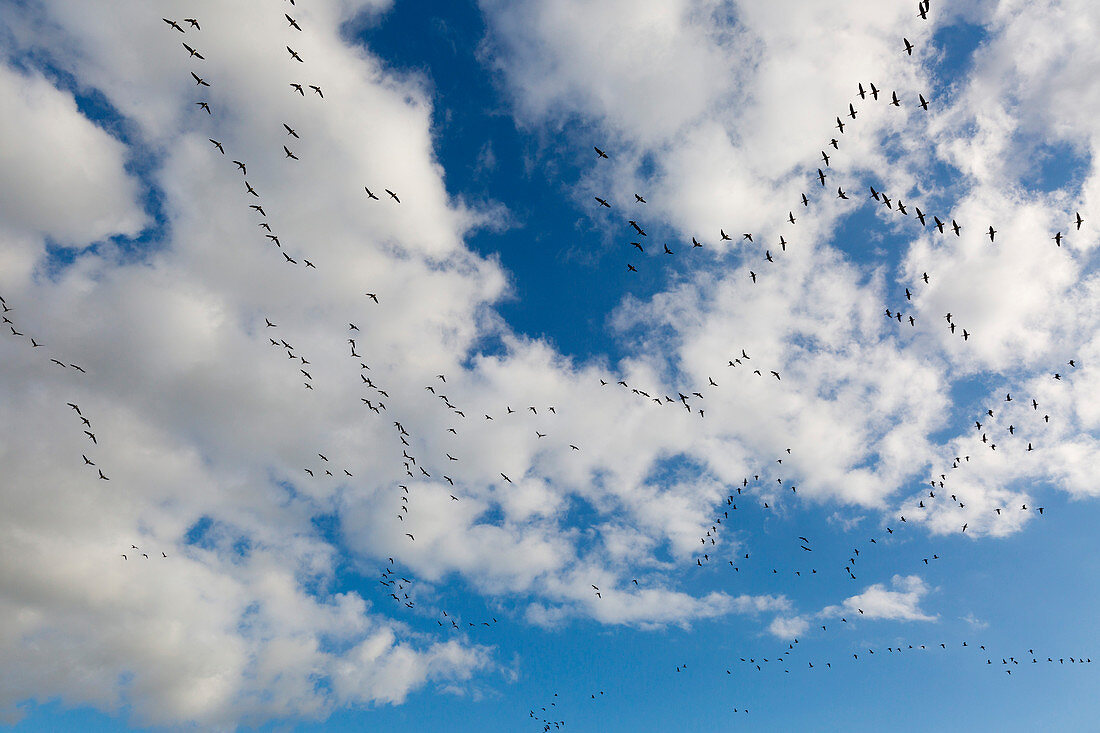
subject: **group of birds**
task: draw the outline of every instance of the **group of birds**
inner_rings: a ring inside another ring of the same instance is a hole
[[[448,386],[445,374],[437,374],[433,382],[424,386],[423,394],[438,406],[443,417],[436,422],[441,434],[414,438],[399,415],[389,415],[387,387],[377,384],[365,359],[359,352],[360,328],[355,322],[348,322],[348,358],[359,363],[357,387],[367,391],[359,399],[369,413],[380,416],[385,411],[394,427],[393,464],[402,466],[406,482],[395,485],[395,507],[390,522],[400,522],[401,533],[411,542],[416,542],[416,514],[413,502],[417,491],[443,489],[454,503],[460,501],[462,485],[485,481],[479,474],[461,475],[463,464],[459,429],[467,419],[494,424],[493,430],[509,431],[517,429],[530,430],[539,442],[545,439],[565,452],[581,451],[580,446],[550,433],[557,406],[505,405],[505,412],[474,410],[462,404],[454,384]],[[1052,417],[1044,412],[1040,419],[1037,399],[1016,399],[1009,392],[1004,402],[1022,405],[989,409],[974,422],[981,444],[994,451],[1009,444],[1020,451],[1031,452],[1041,444],[1039,431]],[[722,532],[732,525],[730,512],[739,512],[737,496],[754,496],[763,510],[771,510],[775,492],[797,494],[797,485],[781,472],[760,471],[727,496],[699,537],[703,551],[694,558],[696,567],[703,567],[719,557],[718,545]],[[911,517],[927,515],[950,499],[952,509],[965,510],[965,490],[952,484],[951,471],[963,472],[971,457],[956,456],[950,469],[929,480],[929,489],[904,507]],[[719,390],[719,381],[707,376],[707,385],[676,391],[676,398],[660,390],[629,385],[624,379],[600,380],[602,386],[619,385],[635,397],[660,405],[680,407],[702,419],[707,414],[703,406],[709,390]],[[257,224],[271,244],[279,249],[287,264],[316,269],[315,263],[300,254],[292,257],[274,229],[260,193],[248,179],[248,163],[233,158],[232,163],[244,178],[244,191],[249,209],[262,219]],[[919,206],[868,185],[870,199],[900,216],[908,216],[911,207],[914,219],[922,229],[931,226],[943,236],[949,226],[955,237],[961,237],[964,226],[949,216],[931,215]],[[392,556],[377,578],[394,604],[408,612],[419,612],[414,590],[417,581],[412,573],[398,569]],[[265,316],[263,328],[271,347],[284,352],[300,373],[305,390],[315,390],[310,361],[285,338],[272,336],[280,333],[278,323]],[[751,373],[773,384],[784,382],[780,365],[757,366],[748,352],[752,346],[736,348],[725,367]],[[330,451],[323,449],[302,470],[312,480],[341,480],[356,478],[348,466],[329,460]],[[747,268],[747,278],[755,285],[764,269],[786,254],[789,242],[783,235],[774,246],[762,242],[749,231],[739,237],[743,253],[747,247],[763,248],[761,273]],[[182,23],[163,17],[170,31],[184,34],[188,40],[181,42],[189,63],[198,64],[206,60],[200,42],[191,39],[202,31],[198,18],[184,18]],[[821,153],[822,167],[817,168],[814,178],[821,189],[831,188],[829,181],[842,138],[831,137]],[[747,657],[739,660],[761,672],[770,664],[790,672],[790,661],[800,641],[795,638],[782,653],[767,658]],[[461,622],[457,613],[438,608],[434,619],[438,626],[453,629],[490,628],[499,622],[493,617],[477,622]],[[297,125],[280,122],[285,135],[282,151],[284,160],[298,161],[297,143],[302,139]],[[630,246],[645,254],[649,235],[641,223],[643,217],[632,213],[625,223],[632,229]],[[8,326],[12,338],[25,339],[33,350],[44,345],[20,330],[9,315],[14,309],[0,296],[4,325]],[[74,401],[66,404],[75,413],[90,444],[99,446],[91,421]],[[886,93],[873,83],[857,83],[858,100],[876,102]],[[546,732],[566,725],[543,707],[541,717],[532,709],[529,717],[538,721]],[[885,317],[916,328],[918,312],[903,313],[899,308],[886,307]],[[842,136],[860,115],[853,98],[845,114],[849,122],[836,115],[837,134]],[[837,567],[843,566],[847,580],[856,580],[855,569],[862,548],[856,546],[846,560],[837,562]],[[289,83],[291,93],[306,97],[306,87],[319,101],[325,98],[320,84]],[[213,90],[214,82],[204,76],[200,65],[189,71],[196,89]],[[86,454],[82,454],[83,465],[96,472],[95,481],[111,482],[101,466]],[[1009,512],[1034,511],[1043,516],[1044,507],[1029,508],[1027,503],[1018,508],[996,507],[996,516],[1005,516]],[[290,67],[306,61],[290,41],[286,46]],[[62,369],[85,373],[79,365],[50,356],[49,361]],[[816,576],[823,559],[812,568],[784,571],[784,575]],[[1091,657],[1057,657],[1057,664],[1091,664]],[[284,13],[289,36],[302,31],[299,22],[288,13]],[[887,654],[932,647],[921,644],[886,647]],[[1004,656],[999,666],[1009,674],[1020,661],[1014,656]],[[151,557],[134,544],[120,558]],[[749,552],[734,558],[724,558],[736,573],[740,571],[740,560],[749,560]],[[195,105],[213,119],[214,112],[209,99],[196,100]],[[1078,211],[1066,231],[1080,231],[1085,220]],[[806,553],[816,552],[807,536],[799,535],[799,547]],[[993,245],[1001,231],[990,225],[983,233]],[[225,145],[213,136],[208,140],[220,155],[227,156]],[[904,288],[905,303],[912,303],[919,284]],[[649,203],[645,196],[636,192],[631,206],[644,208]],[[930,99],[918,92],[916,106],[928,112]],[[607,197],[595,196],[599,209],[616,208]],[[921,0],[918,6],[918,15],[926,20],[930,0]],[[848,191],[839,183],[836,192],[836,199],[852,200]],[[896,91],[890,91],[889,104],[899,108],[903,101]],[[395,205],[402,204],[398,194],[388,188],[381,188]],[[808,669],[832,668],[832,662],[807,662]],[[958,327],[951,312],[944,317],[952,335]],[[664,242],[656,253],[672,256],[677,252]],[[903,51],[910,57],[916,48],[908,39],[903,39]],[[382,200],[368,186],[363,187],[369,202]],[[1066,236],[1059,229],[1051,238],[1059,248]],[[503,486],[515,483],[504,470],[498,472]],[[796,227],[795,204],[784,221]],[[420,449],[439,445],[448,446],[426,456]],[[594,146],[598,161],[610,158],[603,148]],[[364,296],[380,307],[379,293],[367,292]],[[918,559],[925,564],[942,559],[938,553]],[[733,241],[733,237],[720,228],[717,241]],[[802,192],[799,203],[807,210],[812,199]],[[705,245],[693,236],[689,249],[702,249]],[[974,334],[962,327],[959,336],[967,342]],[[594,598],[602,600],[604,591],[593,583]],[[781,465],[792,450],[788,447],[774,465]],[[920,279],[923,286],[931,283],[931,276],[925,271]],[[1041,656],[1027,650],[1033,664],[1038,664]],[[882,537],[870,537],[869,544],[877,545]],[[1067,363],[1072,370],[1079,365],[1075,358]],[[627,263],[628,271],[638,272],[632,261]],[[884,529],[889,537],[896,530],[890,525]],[[862,651],[852,653],[853,661],[859,661]],[[1063,375],[1056,371],[1052,378],[1061,382]],[[905,515],[898,515],[899,523],[907,523]],[[780,575],[780,568],[772,567],[772,575]],[[994,665],[993,657],[986,658],[986,665]],[[1013,411],[1005,426],[1006,411]],[[960,531],[965,532],[969,523],[962,523]],[[865,654],[874,655],[876,650],[869,648]],[[973,648],[985,652],[984,644]],[[748,713],[748,709],[739,708],[734,711]],[[1053,655],[1045,662],[1055,664]],[[158,557],[169,558],[163,550]]]

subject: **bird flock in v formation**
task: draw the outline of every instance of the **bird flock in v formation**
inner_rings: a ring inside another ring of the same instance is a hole
[[[1009,392],[996,410],[990,408],[974,420],[975,446],[997,451],[999,439],[1001,450],[1036,451],[1042,446],[1042,428],[1056,417],[1041,411],[1039,402],[1033,398],[1014,398]],[[720,506],[700,539],[701,548],[693,566],[705,567],[719,558],[712,552],[723,530],[752,511],[765,512],[771,511],[778,491],[797,493],[797,487],[781,474],[783,457],[776,458],[773,469],[745,477]],[[527,424],[539,441],[548,437],[557,407],[529,405],[514,409],[509,405],[494,415],[479,410],[479,417],[447,393],[446,374],[437,374],[434,381],[423,388],[426,395],[434,396],[447,418],[445,431],[458,447],[459,429],[465,419],[506,420],[513,426],[527,414],[536,424]],[[413,437],[399,418],[391,423],[402,454],[399,459],[407,479],[446,482],[451,502],[461,501],[453,475],[460,462],[457,447],[432,461],[418,455],[410,441]],[[209,139],[216,153],[227,157],[244,178],[244,197],[265,237],[282,255],[287,265],[317,269],[313,261],[298,253],[295,257],[285,249],[259,193],[248,179],[248,163],[231,157],[216,136]],[[914,518],[948,501],[960,510],[966,507],[964,491],[956,477],[964,474],[970,455],[955,456],[950,468],[929,479],[926,493],[905,510]],[[631,396],[660,405],[681,407],[702,419],[707,415],[703,406],[707,390],[719,389],[719,382],[710,376],[706,387],[686,388],[674,397],[609,377],[599,381],[603,387],[628,389]],[[900,216],[908,216],[911,207],[914,221],[923,228],[931,225],[942,236],[949,228],[956,237],[962,237],[964,226],[949,216],[930,215],[922,208],[869,186],[869,198]],[[369,366],[357,350],[355,322],[348,322],[347,358],[359,360],[360,386],[367,394],[359,399],[367,410],[379,415],[386,411],[389,394],[384,385],[376,383]],[[400,570],[394,557],[389,557],[378,578],[398,609],[416,609],[413,573]],[[839,137],[831,137],[821,155],[822,166],[812,178],[820,189],[827,189],[834,156],[839,156],[846,129],[857,121],[859,111],[853,98],[845,113],[848,123],[838,115],[834,123]],[[305,391],[314,389],[309,360],[280,334],[278,323],[265,317],[264,327],[271,347],[285,353],[300,371]],[[13,307],[0,295],[4,324],[9,327],[10,337],[27,340],[31,349],[41,349],[56,368],[87,374],[82,367],[51,352],[38,338],[17,329]],[[796,637],[786,643],[786,648],[768,657],[748,657],[738,659],[744,669],[763,672],[773,668],[789,674],[801,645]],[[1021,662],[1063,664],[1091,663],[1090,656],[1044,654],[1029,650],[996,656],[1007,675]],[[162,19],[169,29],[189,38],[181,43],[189,61],[202,62],[206,58],[200,49],[202,25],[197,18]],[[413,480],[397,485],[393,522],[402,522],[408,542],[415,542]],[[783,382],[781,372],[770,365],[755,368],[748,347],[738,347],[736,354],[728,358],[725,368]],[[316,461],[302,468],[311,480],[355,478],[347,466],[338,466],[319,450]],[[778,265],[790,245],[785,236],[780,236],[774,253],[766,245],[759,273],[746,267],[752,285],[767,276],[769,267]],[[493,617],[473,621],[460,619],[459,615],[440,608],[437,625],[453,630],[491,627],[499,621]],[[879,99],[886,93],[874,83],[857,82],[859,102],[882,103],[901,107],[902,101],[895,90],[890,92],[888,102]],[[837,562],[848,580],[855,581],[858,562],[881,537],[870,537],[865,545],[853,547],[847,558]],[[528,714],[547,730],[562,728],[566,722],[555,716],[559,694],[554,693],[554,701]],[[99,442],[90,418],[77,403],[67,402],[90,446],[87,452],[93,454]],[[901,644],[877,650],[889,654],[949,649],[945,642]],[[642,215],[633,213],[627,223],[635,235],[629,245],[644,253],[648,235],[640,222]],[[291,81],[288,85],[291,94],[323,100],[324,94],[320,84]],[[118,555],[122,558],[169,559],[167,552],[148,550],[132,544]],[[283,160],[296,161],[300,159],[291,147],[300,136],[297,128],[283,121],[287,142],[282,147]],[[823,574],[812,562],[805,567],[786,569],[772,568],[772,573],[807,579]],[[900,307],[885,307],[885,318],[915,326],[917,313],[903,313]],[[111,481],[97,461],[82,453],[82,465],[91,470],[96,481]],[[956,323],[951,312],[943,316],[949,330],[966,341],[976,335]],[[1043,516],[1045,507],[1023,505],[1019,507],[999,507],[993,510],[1000,517],[1012,512],[1033,512]],[[199,90],[211,89],[214,82],[202,76],[200,63],[189,72]],[[805,659],[806,670],[829,670],[840,660]],[[963,642],[961,646],[986,657],[986,665],[994,665],[994,655],[983,645]],[[293,47],[291,39],[285,46],[292,69],[306,61]],[[732,572],[739,572],[751,555],[747,553],[726,561]],[[851,653],[850,662],[866,661],[875,655],[875,649]],[[215,109],[207,98],[194,102],[198,109],[215,118]],[[813,543],[804,535],[796,539],[806,557],[811,557]],[[301,25],[288,13],[284,13],[289,35],[301,31]],[[383,300],[377,291],[362,294],[375,307],[384,308]],[[1079,231],[1085,221],[1079,212],[1065,229],[1070,232]],[[894,524],[884,529],[889,537],[908,521],[901,513]],[[761,247],[751,232],[741,235],[742,245]],[[983,233],[995,247],[998,230],[991,224]],[[918,5],[919,18],[927,19],[930,0],[922,0]],[[392,205],[402,204],[398,193],[382,187]],[[916,105],[927,111],[931,102],[919,92]],[[939,553],[913,560],[928,564],[941,560]],[[593,597],[599,602],[607,591],[592,583]],[[911,56],[915,46],[907,39],[903,39],[902,52]],[[364,185],[367,201],[381,201],[381,197]],[[813,199],[803,192],[799,204],[808,211]],[[932,276],[925,271],[913,288],[930,283]],[[560,448],[567,453],[582,450],[578,445],[566,442]],[[599,208],[616,208],[604,197],[595,197]],[[635,194],[634,207],[644,207],[648,202],[642,194]],[[837,199],[851,200],[841,184],[836,187]],[[788,211],[786,222],[792,227],[796,226],[795,208]],[[1066,235],[1060,230],[1051,238],[1059,248]],[[597,161],[610,158],[607,152],[596,145]],[[705,248],[703,243],[693,236],[690,250]],[[512,477],[499,470],[500,481],[512,485]],[[718,241],[732,241],[732,237],[720,228]],[[914,292],[907,286],[904,291],[905,302],[911,302]],[[676,252],[664,243],[663,254],[672,255]],[[1071,371],[1079,366],[1076,358],[1068,361]],[[1054,371],[1052,379],[1061,381],[1064,375]],[[675,667],[678,674],[688,669],[686,664]],[[637,266],[628,261],[628,271],[637,272]],[[969,523],[963,522],[958,530],[965,533]],[[601,691],[590,696],[594,700],[605,694]],[[748,709],[738,706],[736,712],[749,713]],[[821,632],[828,632],[827,625],[820,625]],[[847,618],[841,617],[839,623],[847,624]],[[725,672],[733,674],[736,664]],[[792,454],[790,447],[782,455]]]

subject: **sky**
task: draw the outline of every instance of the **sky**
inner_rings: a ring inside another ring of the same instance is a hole
[[[0,5],[0,289],[0,725],[10,730],[514,731],[823,730],[1084,730],[1095,726],[1100,498],[1100,278],[1097,271],[1100,117],[1098,7],[1084,0],[849,3],[656,0],[423,2],[336,0],[241,2],[11,0]]]

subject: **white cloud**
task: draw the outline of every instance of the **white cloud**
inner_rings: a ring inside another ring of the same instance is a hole
[[[10,142],[0,150],[0,187],[6,192],[0,201],[0,215],[9,243],[26,240],[27,235],[49,237],[64,245],[83,246],[114,234],[134,235],[147,220],[139,202],[138,182],[126,172],[127,152],[125,145],[92,123],[79,112],[72,94],[59,90],[37,71],[23,73],[0,65],[0,95],[9,100],[7,112],[0,119],[0,136]],[[7,246],[5,250],[8,261],[24,248]],[[23,256],[40,257],[40,247]]]
[[[818,615],[822,617],[846,617],[876,620],[931,621],[938,617],[925,614],[920,608],[920,602],[930,589],[919,576],[913,575],[906,576],[894,575],[891,580],[891,589],[884,584],[871,584],[860,594],[847,598],[838,606],[826,606]]]

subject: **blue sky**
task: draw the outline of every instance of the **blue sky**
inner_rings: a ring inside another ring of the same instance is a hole
[[[543,730],[530,711],[576,730],[676,730],[705,726],[767,730],[1088,729],[1096,717],[1092,658],[1096,650],[1095,467],[1100,456],[1100,348],[1091,203],[1100,191],[1091,148],[1097,132],[1087,74],[1100,60],[1077,29],[1044,56],[1059,26],[1037,10],[1009,14],[994,1],[869,15],[866,2],[826,13],[815,4],[615,3],[585,11],[571,0],[522,3],[299,3],[279,10],[125,3],[116,25],[49,0],[0,8],[5,50],[0,89],[19,102],[4,132],[25,143],[1,156],[0,285],[14,332],[0,341],[8,429],[0,440],[5,504],[2,603],[0,721],[16,731],[211,728],[277,730]],[[965,228],[942,236],[868,197],[868,185]],[[323,84],[326,97],[295,95],[285,80]],[[259,188],[266,215],[248,210],[242,179]],[[875,79],[885,98],[859,100],[855,86]],[[816,184],[821,149],[832,155],[826,187]],[[158,14],[203,23],[180,34]],[[916,316],[915,327],[883,318],[884,308]],[[1060,11],[1094,17],[1096,9],[1067,0]],[[682,392],[692,409],[650,401]],[[949,333],[945,311],[975,338]],[[200,93],[216,113],[193,109]]]

